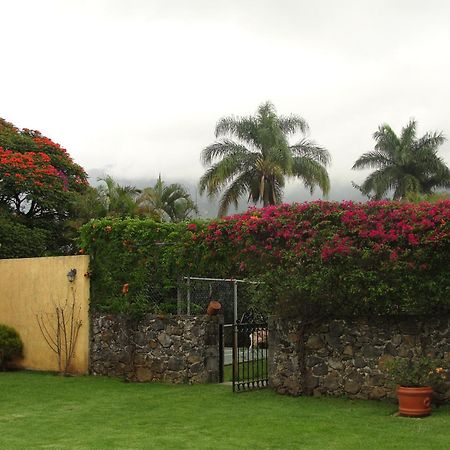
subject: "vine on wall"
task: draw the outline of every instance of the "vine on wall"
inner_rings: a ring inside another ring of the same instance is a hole
[[[127,219],[123,220],[101,219],[85,225],[81,232],[81,251],[91,254],[92,282],[92,299],[94,307],[102,310],[133,311],[163,310],[174,313],[177,281],[183,275],[213,275],[217,277],[255,278],[265,282],[265,300],[271,307],[291,316],[386,314],[393,315],[450,312],[450,284],[448,280],[448,268],[450,264],[450,200],[434,203],[364,202],[318,202],[271,206],[218,220],[176,224],[161,224],[149,220]],[[160,292],[156,300],[152,301],[149,292]]]

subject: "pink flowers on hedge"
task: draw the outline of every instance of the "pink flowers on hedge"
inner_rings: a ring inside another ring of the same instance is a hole
[[[450,201],[443,201],[433,204],[428,203],[410,204],[384,201],[364,203],[342,202],[318,202],[288,205],[271,206],[261,209],[252,209],[245,213],[228,217],[222,220],[211,222],[206,229],[194,232],[196,242],[203,242],[215,254],[220,253],[236,260],[237,266],[243,268],[265,264],[277,264],[285,258],[293,262],[320,258],[323,264],[342,258],[354,257],[368,259],[375,256],[391,263],[401,260],[423,260],[425,255],[430,249],[450,240]]]
[[[123,283],[130,283],[131,289],[124,307],[132,307],[142,286],[147,286],[150,279],[157,285],[173,287],[181,276],[208,276],[220,278],[249,277],[263,282],[260,293],[267,304],[286,311],[294,305],[307,305],[323,314],[349,315],[358,314],[416,314],[450,312],[450,286],[448,272],[450,265],[450,200],[432,204],[427,203],[413,204],[387,202],[351,203],[319,202],[272,206],[212,221],[197,221],[193,223],[157,223],[150,220],[125,219],[121,220],[101,219],[84,226],[81,232],[82,248],[92,255],[94,303],[113,306],[117,299],[110,293],[118,292]],[[154,245],[165,241],[170,245]]]

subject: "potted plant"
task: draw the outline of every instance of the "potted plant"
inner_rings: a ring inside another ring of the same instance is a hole
[[[448,371],[443,365],[443,361],[433,359],[429,357],[411,358],[402,358],[398,357],[385,362],[384,369],[388,375],[397,386],[396,392],[399,403],[399,414],[404,416],[421,417],[431,414],[431,402],[433,391],[433,387],[448,379]]]

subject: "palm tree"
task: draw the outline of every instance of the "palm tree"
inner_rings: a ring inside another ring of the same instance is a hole
[[[281,202],[286,178],[300,178],[311,193],[318,185],[324,194],[328,194],[330,186],[328,174],[325,167],[330,163],[330,156],[327,150],[318,146],[314,142],[304,138],[294,145],[289,144],[288,138],[298,132],[306,133],[309,128],[305,120],[297,115],[285,116],[278,116],[274,107],[269,101],[259,106],[256,116],[242,117],[223,117],[216,125],[215,136],[222,139],[203,149],[201,157],[203,164],[209,167],[200,180],[200,193],[206,191],[211,198],[224,189],[219,206],[219,215],[224,215],[232,203],[237,209],[239,200],[244,194],[256,205],[259,201],[265,206]]]
[[[123,217],[128,216],[133,217],[138,214],[138,208],[136,202],[137,196],[141,191],[133,186],[121,186],[110,176],[108,175],[103,178],[98,178],[98,181],[105,183],[97,187],[97,190],[105,206],[107,212],[107,216],[118,216]]]
[[[179,222],[188,219],[192,213],[197,212],[197,208],[190,196],[183,186],[177,183],[166,185],[159,174],[158,179],[154,187],[150,187],[143,189],[141,195],[138,197],[137,202],[141,215],[152,216],[166,221]]]
[[[377,169],[369,175],[361,186],[353,185],[364,194],[374,199],[380,199],[393,192],[393,200],[405,199],[411,194],[431,194],[435,188],[450,188],[450,172],[444,161],[437,154],[438,147],[447,140],[441,132],[427,133],[421,138],[416,138],[416,121],[412,120],[403,128],[400,136],[396,135],[389,125],[383,124],[373,136],[376,142],[375,149],[362,155],[354,164],[352,169],[364,169],[368,168]]]

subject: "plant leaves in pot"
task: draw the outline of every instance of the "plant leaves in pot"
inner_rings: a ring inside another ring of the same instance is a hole
[[[448,379],[448,371],[445,367],[444,361],[423,356],[415,358],[393,358],[387,361],[383,364],[383,368],[397,388],[396,392],[399,403],[399,414],[404,416],[419,417],[428,416],[431,412],[431,401],[433,394],[433,389],[438,383],[442,383]]]

